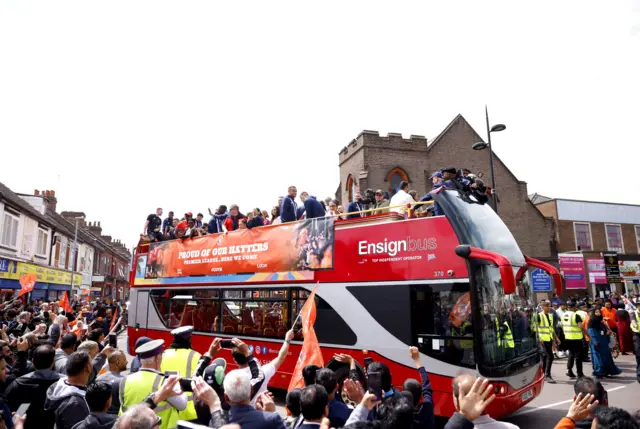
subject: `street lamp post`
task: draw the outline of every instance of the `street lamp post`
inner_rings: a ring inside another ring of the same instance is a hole
[[[77,243],[78,229],[79,220],[84,218],[80,217],[75,217],[75,232],[74,237],[73,248],[75,251],[74,255],[74,259],[71,264],[72,268],[71,273],[71,282],[69,298],[71,300],[73,293],[74,284],[75,270],[76,262],[78,258],[78,247]]]
[[[490,170],[492,185],[492,197],[494,204],[494,209],[497,214],[498,212],[497,196],[496,187],[496,183],[494,171],[493,154],[492,146],[491,141],[491,133],[496,132],[504,131],[507,127],[503,124],[498,124],[491,126],[490,125],[487,105],[485,105],[486,128],[487,130],[487,143],[483,142],[478,142],[473,144],[472,148],[475,150],[482,150],[488,148],[489,150],[490,166]]]

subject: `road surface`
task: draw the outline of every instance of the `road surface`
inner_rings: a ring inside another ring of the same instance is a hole
[[[545,384],[543,391],[536,399],[513,415],[503,419],[516,425],[523,429],[553,428],[556,424],[566,413],[570,406],[573,396],[573,386],[574,382],[565,375],[567,359],[555,359],[552,374],[558,384]],[[635,367],[635,355],[619,356],[615,363],[624,371],[621,375],[614,378],[601,380],[608,392],[610,405],[621,408],[633,413],[640,409],[640,383],[636,382]],[[285,414],[283,397],[276,398],[278,411],[281,415]],[[125,351],[126,336],[124,332],[119,338],[119,346]],[[585,363],[584,370],[588,376],[591,372],[591,363]],[[397,380],[395,384],[401,384]],[[131,357],[127,355],[130,361]]]

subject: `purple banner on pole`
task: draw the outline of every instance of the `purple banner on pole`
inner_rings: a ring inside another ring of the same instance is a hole
[[[587,285],[585,275],[584,259],[582,255],[559,255],[559,259],[560,271],[564,278],[565,279],[566,289],[586,289]]]

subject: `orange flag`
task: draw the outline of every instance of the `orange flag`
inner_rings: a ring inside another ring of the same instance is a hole
[[[30,292],[34,289],[37,278],[36,279],[36,274],[26,274],[20,277],[19,282],[21,286],[21,289],[16,298]]]
[[[112,320],[110,326],[110,331],[112,330],[117,319],[117,315],[118,313],[117,309],[116,309],[112,317]]]
[[[313,364],[323,368],[324,363],[321,351],[314,328],[316,313],[315,295],[318,284],[317,283],[312,292],[308,298],[300,313],[302,321],[302,327],[304,339],[303,345],[295,368],[292,374],[291,380],[288,389],[290,391],[295,388],[304,388],[304,381],[302,375],[302,371],[305,366]]]
[[[65,291],[63,297],[59,300],[58,304],[65,312],[66,313],[72,313],[73,311],[70,305],[70,304],[67,293]]]

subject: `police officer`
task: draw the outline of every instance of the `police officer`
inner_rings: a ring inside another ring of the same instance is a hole
[[[636,370],[637,380],[640,384],[640,299],[635,302],[636,309],[631,315],[631,329],[633,333],[633,338],[635,350],[636,362],[637,366]]]
[[[554,358],[554,353],[556,349],[556,344],[557,338],[555,334],[553,314],[550,312],[551,304],[549,301],[544,301],[541,305],[542,311],[538,315],[538,333],[542,347],[543,355],[543,367],[545,371],[545,381],[551,384],[555,384],[556,382],[551,375],[551,369]]]
[[[567,364],[567,370],[566,375],[571,378],[577,378],[573,371],[574,361],[577,371],[577,377],[583,377],[583,358],[582,354],[583,342],[583,338],[587,338],[588,334],[583,325],[583,320],[576,312],[577,302],[570,299],[567,303],[568,310],[562,315],[562,326],[565,338],[566,347],[569,353]]]
[[[194,329],[193,326],[184,326],[170,331],[174,338],[174,340],[170,347],[163,354],[161,369],[163,373],[169,371],[178,372],[182,378],[192,378],[200,360],[201,354],[191,349],[191,337]],[[186,392],[188,401],[187,408],[179,413],[180,420],[196,420],[197,418],[192,392]]]
[[[579,304],[579,308],[576,312],[580,317],[583,321],[583,322],[587,320],[588,314],[588,304],[586,299]],[[582,341],[583,346],[582,349],[582,354],[583,362],[590,362],[589,355],[589,345],[587,340],[585,336]],[[582,323],[587,329],[586,324]]]
[[[181,392],[177,383],[178,377],[174,376],[167,379],[159,370],[161,365],[164,340],[153,340],[142,345],[135,350],[141,361],[141,367],[139,371],[124,377],[121,381],[119,390],[121,407],[120,416],[131,406],[145,402],[149,404],[159,418],[158,429],[176,429],[179,418],[178,412],[185,409],[187,405],[186,395]]]

